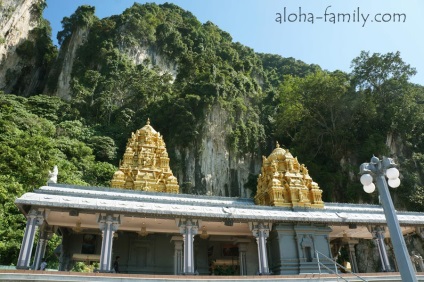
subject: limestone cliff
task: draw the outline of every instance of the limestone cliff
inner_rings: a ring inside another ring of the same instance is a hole
[[[355,248],[356,252],[355,252],[360,273],[381,272],[381,267],[382,269],[378,248],[374,240],[369,240],[361,239]],[[411,234],[405,237],[405,242],[407,247],[411,254],[415,251],[418,255],[423,256],[424,255],[423,248],[423,239],[422,234]],[[390,265],[395,271],[399,271],[398,270],[395,260],[394,261],[395,256],[394,252],[393,247],[390,242],[390,240],[386,240],[386,251],[388,255]],[[417,266],[419,270],[419,265],[417,265]]]
[[[381,267],[380,261],[379,260],[379,256],[378,249],[374,241],[370,240],[361,239],[359,243],[356,246],[356,252],[358,267],[360,273],[375,272],[379,272]]]
[[[227,133],[231,125],[228,121],[228,113],[218,105],[214,105],[208,112],[204,121],[203,131],[194,148],[187,147],[183,149],[176,149],[176,154],[178,161],[182,164],[177,172],[177,176],[183,193],[207,194],[214,195],[236,197],[252,197],[250,188],[246,190],[244,186],[248,180],[249,174],[256,174],[260,171],[261,159],[259,155],[247,154],[243,156],[238,156],[228,148],[227,137]]]
[[[17,54],[16,50],[21,44],[28,40],[34,40],[30,35],[31,31],[38,26],[41,11],[37,8],[45,1],[35,0],[4,0],[0,2],[0,85],[0,89],[7,93],[11,92],[17,83],[20,75],[24,67],[35,62],[29,62]],[[36,74],[37,70],[30,70],[33,78]],[[22,91],[25,92],[31,92],[31,86]]]
[[[53,77],[55,72],[58,73],[57,83],[55,85],[55,89],[51,89],[45,88],[44,93],[49,92],[66,100],[71,100],[72,98],[71,82],[72,78],[72,70],[77,54],[78,48],[85,43],[91,29],[87,26],[80,26],[73,32],[69,40],[64,43],[61,47],[59,57],[55,68],[48,76]],[[140,46],[126,46],[121,43],[118,47],[119,52],[126,55],[135,65],[145,65],[151,68],[153,67],[157,67],[161,74],[169,73],[175,81],[178,70],[178,64],[172,60],[167,58],[159,53],[154,47],[146,45]]]
[[[128,46],[121,45],[119,49],[122,53],[126,54],[131,61],[136,65],[144,64],[151,68],[155,67],[159,68],[161,74],[167,73],[171,75],[174,81],[178,73],[178,64],[174,61],[160,54],[154,47],[146,45],[140,46],[132,46],[126,47]]]
[[[86,27],[78,27],[72,34],[71,38],[61,47],[57,65],[55,71],[59,73],[57,80],[56,88],[54,92],[56,96],[60,97],[66,100],[70,100],[72,96],[70,86],[71,81],[72,77],[71,75],[73,66],[78,48],[83,44],[85,40],[88,35],[89,29]],[[44,92],[50,92],[47,88]],[[49,75],[53,76],[53,72]]]

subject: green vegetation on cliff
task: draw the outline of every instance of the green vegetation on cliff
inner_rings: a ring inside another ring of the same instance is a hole
[[[352,61],[352,73],[322,71],[317,65],[308,65],[294,59],[268,54],[256,54],[252,49],[232,41],[231,36],[210,22],[202,24],[190,13],[172,4],[135,4],[121,14],[100,20],[93,16],[94,11],[87,7],[79,9],[69,19],[83,19],[83,25],[89,24],[89,35],[79,50],[72,72],[72,107],[103,133],[113,138],[121,153],[130,132],[140,127],[149,116],[155,118],[155,125],[164,136],[169,147],[195,147],[204,130],[206,113],[215,105],[219,105],[228,115],[226,136],[228,148],[235,156],[250,153],[257,156],[268,154],[277,140],[290,149],[310,168],[311,176],[323,187],[325,200],[342,202],[375,201],[374,197],[357,192],[360,187],[352,172],[356,173],[358,164],[369,159],[374,154],[380,155],[393,153],[400,163],[411,172],[418,171],[420,155],[415,134],[410,134],[421,124],[422,114],[422,87],[407,82],[416,71],[402,60],[399,53],[377,54],[362,53]],[[397,193],[395,198],[400,206],[420,203],[415,194],[421,189],[418,181],[408,182],[410,178],[420,180],[420,175],[404,172],[404,181],[412,186]],[[73,30],[64,25],[65,30]]]
[[[16,46],[16,53],[20,59],[17,69],[7,69],[4,79],[4,84],[9,91],[12,93],[23,96],[29,96],[42,93],[48,77],[48,74],[56,58],[58,52],[51,39],[52,31],[49,22],[42,18],[42,12],[46,5],[44,1],[40,1],[33,5],[32,11],[37,22],[37,26],[29,32],[28,38]]]

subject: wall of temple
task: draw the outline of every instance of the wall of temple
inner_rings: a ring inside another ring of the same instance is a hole
[[[329,246],[328,236],[331,230],[330,228],[324,225],[280,223],[274,225],[268,240],[270,248],[270,269],[274,274],[287,275],[305,273],[317,273],[317,257],[315,250],[330,258],[331,256]],[[322,260],[321,263],[327,264],[330,262]]]
[[[119,256],[120,273],[174,275],[174,260],[175,246],[173,241],[171,240],[175,234],[153,233],[146,236],[141,236],[134,232],[117,232],[114,238],[112,254],[112,261],[114,261],[116,256]],[[240,275],[238,246],[234,242],[234,238],[229,236],[216,236],[205,239],[195,236],[194,243],[194,261],[196,271],[201,275],[222,275],[226,273],[230,275]],[[60,270],[69,271],[76,261],[83,261],[89,264],[96,261],[100,258],[100,253],[102,241],[101,233],[93,234],[85,232],[81,233],[68,232],[63,236],[61,263]],[[258,251],[256,243],[253,238],[245,239],[246,251],[246,275],[255,275],[258,270]]]
[[[174,246],[171,240],[171,236],[167,234],[150,234],[146,236],[140,236],[135,233],[124,232],[119,234],[119,239],[115,240],[113,248],[113,257],[119,255],[120,257],[121,272],[132,273],[166,274],[173,275],[173,266]]]

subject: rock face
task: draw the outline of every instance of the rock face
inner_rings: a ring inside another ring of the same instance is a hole
[[[171,60],[166,58],[158,53],[153,47],[149,46],[133,46],[128,48],[123,46],[119,49],[130,58],[135,65],[147,64],[150,67],[157,66],[160,70],[160,74],[169,73],[172,77],[174,81],[178,73],[178,67],[177,63],[176,63]]]
[[[71,95],[70,82],[72,77],[71,74],[73,65],[78,48],[81,46],[88,35],[88,28],[82,27],[78,27],[71,37],[69,41],[66,45],[61,48],[59,58],[60,63],[61,61],[59,75],[57,83],[57,87],[55,92],[56,96],[60,97],[65,100],[71,100]]]
[[[195,148],[175,148],[176,161],[183,164],[177,169],[173,168],[179,181],[181,192],[185,193],[206,194],[239,197],[251,197],[252,191],[243,188],[250,174],[258,174],[261,164],[261,158],[257,155],[247,155],[243,157],[235,156],[228,148],[226,140],[226,132],[228,132],[228,114],[218,104],[210,109],[205,118],[203,131]],[[66,100],[73,99],[70,87],[72,69],[77,50],[84,42],[88,35],[89,29],[79,28],[71,37],[67,44],[61,48],[59,60],[63,60],[60,68],[60,72],[57,83],[56,95]],[[130,58],[136,66],[141,64],[159,68],[161,73],[168,73],[175,79],[178,72],[178,64],[163,56],[152,47],[147,46],[119,46],[121,52]]]
[[[71,75],[73,66],[77,53],[78,48],[86,41],[89,33],[89,27],[78,27],[75,32],[73,32],[71,37],[68,42],[61,47],[58,61],[59,63],[59,74],[57,82],[56,89],[52,91],[46,88],[44,92],[52,92],[57,96],[69,101],[72,97],[71,89],[70,85],[72,77]],[[178,67],[176,63],[162,56],[151,46],[131,46],[133,47],[120,46],[119,49],[124,54],[136,65],[144,64],[150,67],[159,67],[161,74],[167,73],[171,75],[173,80],[175,80],[178,71]]]
[[[356,246],[356,254],[359,271],[361,273],[380,272],[382,268],[378,249],[374,241],[375,240],[364,240],[362,238]],[[424,256],[423,246],[424,246],[422,237],[417,235],[412,235],[410,236],[405,236],[405,242],[408,249],[408,253],[411,254],[414,252],[420,256]],[[394,259],[395,257],[394,251],[392,246],[390,240],[386,240],[386,251],[389,259],[390,265],[395,271],[398,271],[396,263]]]
[[[30,37],[30,31],[37,27],[39,15],[35,8],[37,4],[44,2],[39,0],[3,0],[0,4],[0,79],[0,89],[9,94],[16,83],[17,78],[21,72],[24,65],[29,63],[22,60],[16,52],[16,48]]]
[[[251,190],[245,189],[244,185],[247,181],[250,174],[256,174],[260,171],[261,161],[260,156],[256,155],[235,156],[228,148],[226,140],[226,135],[229,125],[227,118],[227,113],[218,105],[214,105],[207,114],[204,123],[204,129],[195,148],[176,149],[177,161],[182,164],[179,168],[177,174],[182,193],[189,193],[236,197],[252,197]]]
[[[357,263],[358,265],[359,273],[375,272],[379,272],[381,267],[379,256],[378,249],[373,240],[366,240],[360,239],[359,245],[357,243],[356,249]]]
[[[421,228],[421,232],[417,232],[417,234],[410,236],[406,236],[405,238],[405,242],[408,249],[410,255],[413,255],[414,253],[419,256],[424,257],[424,234]],[[417,262],[415,262],[415,268],[419,271],[423,272],[424,270],[424,269],[420,269],[420,264]]]

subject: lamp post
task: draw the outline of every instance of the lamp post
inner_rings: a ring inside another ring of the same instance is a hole
[[[399,223],[388,188],[385,176],[389,179],[388,184],[393,188],[400,186],[399,172],[395,167],[396,165],[392,159],[384,157],[381,161],[376,157],[374,155],[371,159],[370,163],[364,163],[360,166],[361,182],[364,186],[364,192],[371,193],[376,189],[373,180],[377,182],[376,183],[380,197],[380,201],[384,211],[393,246],[396,259],[401,276],[403,281],[417,281],[414,269],[412,265],[400,227]]]

